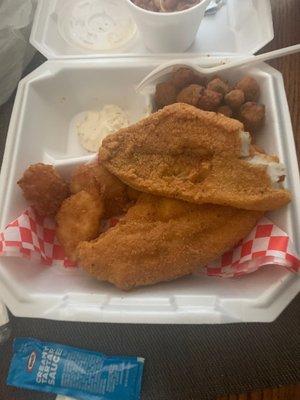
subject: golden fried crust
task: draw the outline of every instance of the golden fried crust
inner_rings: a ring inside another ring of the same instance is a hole
[[[78,244],[82,241],[88,241],[94,239],[99,235],[101,219],[103,215],[104,208],[101,200],[99,196],[85,191],[80,191],[65,200],[62,205],[56,217],[57,226],[56,231],[56,235],[66,254],[72,261],[76,261],[76,256],[75,251]]]
[[[116,177],[110,173],[107,169],[97,163],[80,165],[74,172],[72,176],[70,186],[72,194],[82,190],[84,190],[93,194],[100,194],[103,200],[105,209],[104,216],[106,218],[119,215],[125,212],[129,202],[126,185]]]
[[[87,191],[87,192],[96,194],[101,195],[101,187],[100,180],[101,176],[100,167],[97,163],[89,163],[91,164],[86,164],[78,166],[73,172],[71,177],[70,188],[72,194],[75,194],[83,190]]]
[[[52,165],[47,165],[40,163],[29,166],[24,173],[22,178],[17,182],[23,191],[23,195],[28,202],[36,211],[41,216],[54,216],[57,212],[63,201],[69,194],[69,189],[67,183],[62,178]]]
[[[79,264],[89,273],[100,280],[110,282],[122,289],[128,290],[138,286],[150,285],[158,282],[172,280],[182,276],[190,274],[218,257],[248,234],[262,215],[262,212],[241,210],[214,205],[196,205],[176,200],[161,198],[146,194],[142,194],[135,205],[128,212],[124,219],[120,221],[118,225],[101,235],[94,241],[80,243],[77,250]]]
[[[107,218],[123,214],[127,210],[129,201],[127,193],[126,185],[120,180],[115,176],[110,173],[104,166],[100,165],[100,175],[99,179],[101,186],[101,190],[105,206],[105,217]]]
[[[240,122],[215,113],[201,111],[192,106],[181,104],[174,104],[163,109],[137,124],[109,136],[104,140],[99,155],[100,159],[108,170],[124,182],[135,189],[157,195],[175,198],[199,204],[208,203],[231,206],[244,209],[265,211],[275,209],[284,205],[290,201],[290,193],[283,189],[274,188],[267,172],[267,166],[251,164],[241,158],[242,146],[241,132],[244,128]]]
[[[239,157],[241,153],[241,143],[240,132],[243,131],[243,125],[238,121],[213,112],[202,111],[193,106],[181,103],[177,103],[166,107],[130,127],[122,129],[104,139],[99,153],[100,159],[107,168],[120,163],[131,156],[137,158],[141,154],[146,154],[169,155],[176,156],[186,152],[201,156],[203,152],[208,153],[224,153]]]
[[[225,206],[229,205],[235,207],[247,210],[258,210],[263,211],[272,210],[281,207],[289,202],[292,199],[289,191],[281,189],[274,189],[271,184],[270,178],[266,172],[266,166],[262,165],[255,165],[240,159],[235,159],[219,156],[211,160],[207,160],[197,164],[197,159],[190,158],[182,161],[180,157],[175,165],[171,160],[164,159],[164,163],[158,164],[149,157],[147,157],[147,167],[138,169],[145,174],[140,177],[136,177],[132,180],[123,174],[119,175],[121,179],[132,185],[134,189],[157,195],[161,195],[184,200],[196,204],[211,203]]]

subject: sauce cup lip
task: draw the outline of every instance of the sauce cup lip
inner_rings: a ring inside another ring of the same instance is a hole
[[[197,4],[185,10],[177,11],[163,12],[159,12],[147,10],[134,4],[131,0],[124,0],[134,8],[137,9],[141,12],[143,12],[146,14],[159,16],[157,17],[161,18],[165,18],[170,16],[174,16],[186,14],[190,12],[196,8],[201,6],[202,4],[206,2],[209,3],[209,1],[207,0],[199,0],[201,1]]]

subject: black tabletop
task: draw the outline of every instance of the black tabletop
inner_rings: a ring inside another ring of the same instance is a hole
[[[295,383],[300,381],[300,294],[291,303],[275,322],[266,324],[258,323],[218,325],[148,325],[75,323],[11,317],[12,336],[9,342],[0,348],[0,400],[43,400],[55,398],[53,395],[31,392],[9,387],[5,384],[12,353],[12,340],[16,337],[35,337],[43,340],[52,341],[111,354],[134,355],[146,357],[142,391],[142,400],[150,400],[215,399],[221,395],[232,393],[240,393],[256,389]],[[0,108],[0,159],[2,159],[8,125],[13,102],[13,98]],[[33,69],[45,59],[38,53],[28,68]]]

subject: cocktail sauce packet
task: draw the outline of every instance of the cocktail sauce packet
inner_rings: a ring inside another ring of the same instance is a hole
[[[140,398],[141,382],[144,362],[143,358],[135,357],[107,356],[101,353],[80,349],[60,344],[44,342],[30,338],[17,338],[14,342],[14,352],[7,380],[8,385],[34,390],[59,394],[73,397],[82,400],[136,400]]]

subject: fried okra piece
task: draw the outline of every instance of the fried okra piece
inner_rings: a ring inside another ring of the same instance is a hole
[[[245,101],[245,96],[243,91],[239,89],[234,89],[225,95],[225,96],[224,100],[225,104],[234,110],[238,110],[242,105]]]
[[[239,117],[240,121],[244,124],[245,129],[251,132],[251,133],[255,133],[263,127],[265,120],[265,106],[254,102],[248,102],[243,105],[242,106],[240,110]]]
[[[216,110],[220,105],[222,100],[222,96],[220,93],[207,89],[205,89],[202,94],[199,100],[198,105],[199,108],[206,111],[216,111]]]
[[[233,112],[231,108],[229,106],[225,105],[221,106],[217,109],[217,112],[222,114],[230,118],[233,116]]]
[[[180,69],[173,71],[172,81],[175,86],[178,90],[182,89],[187,86],[193,83],[195,79],[195,75],[193,70],[189,68],[178,68]]]
[[[207,84],[207,89],[220,93],[223,97],[224,96],[229,92],[230,88],[227,82],[219,78],[216,78],[212,80]]]
[[[181,90],[177,97],[177,102],[180,102],[188,104],[195,106],[197,106],[197,105],[204,90],[205,89],[201,86],[196,84],[192,84]]]
[[[249,76],[246,76],[236,83],[236,89],[239,89],[243,91],[245,96],[245,101],[247,102],[252,101],[250,102],[256,101],[259,99],[260,93],[260,88],[257,82],[253,77]]]
[[[163,108],[164,106],[172,104],[176,102],[177,90],[174,84],[170,81],[166,81],[158,84],[157,84],[156,88],[155,97],[155,101],[157,108]]]

